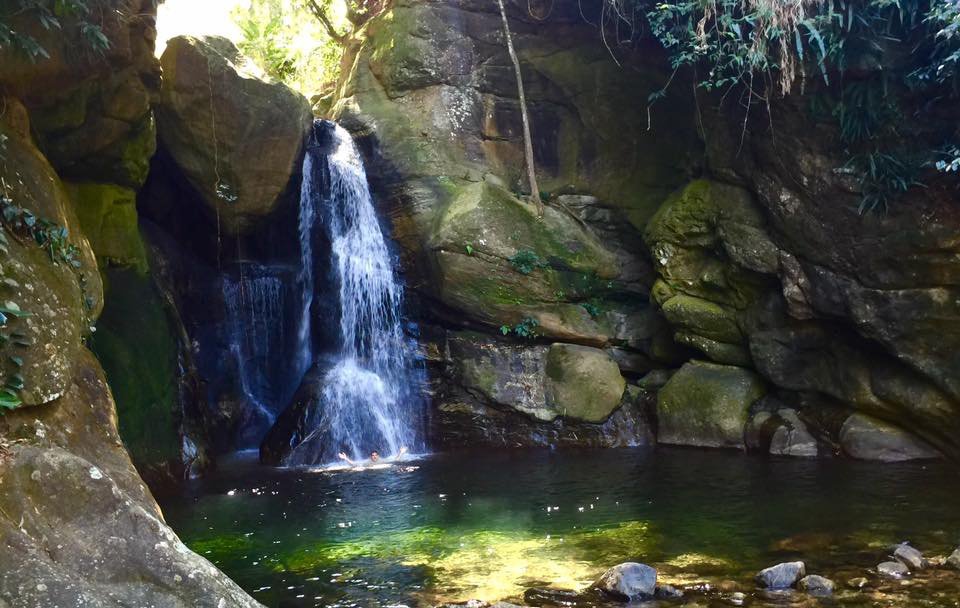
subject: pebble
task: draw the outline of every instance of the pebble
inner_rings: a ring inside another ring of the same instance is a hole
[[[894,558],[902,563],[912,571],[916,571],[926,568],[926,563],[921,552],[908,544],[904,543],[897,546],[893,554]]]
[[[831,596],[835,588],[835,583],[831,580],[822,576],[816,575],[808,575],[799,581],[798,585],[798,589],[814,596]]]
[[[955,569],[960,570],[960,547],[948,557],[946,561],[947,565]]]
[[[880,563],[877,567],[877,571],[880,575],[888,578],[899,579],[909,575],[909,569],[902,562],[897,561],[895,562],[886,562]]]
[[[746,595],[742,592],[735,592],[729,596],[728,601],[731,604],[737,606],[743,606],[746,600]]]
[[[847,586],[852,589],[857,590],[863,589],[869,582],[867,578],[863,577],[858,577],[847,580]]]

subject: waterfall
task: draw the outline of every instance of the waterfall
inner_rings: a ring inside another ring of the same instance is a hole
[[[307,416],[306,437],[291,451],[286,464],[317,464],[334,460],[341,450],[358,459],[366,458],[373,449],[385,455],[395,454],[402,446],[414,451],[423,449],[422,372],[417,364],[415,343],[404,335],[401,312],[403,289],[393,269],[393,260],[377,218],[362,161],[348,132],[333,123],[319,122],[317,129],[324,145],[315,142],[305,161],[300,216],[300,233],[302,257],[301,283],[313,285],[311,226],[319,210],[331,244],[340,315],[338,348],[321,384],[322,388]],[[323,189],[315,183],[315,164],[326,152]],[[309,319],[309,303],[303,309]]]
[[[270,269],[250,264],[242,264],[236,280],[226,275],[223,279],[223,293],[227,311],[229,351],[234,360],[240,390],[252,409],[241,442],[255,441],[276,417],[277,410],[283,398],[271,363],[284,356],[284,290],[281,278],[272,274]]]

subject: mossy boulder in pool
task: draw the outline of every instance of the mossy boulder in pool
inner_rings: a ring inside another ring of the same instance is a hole
[[[752,403],[763,396],[766,391],[764,383],[759,376],[747,369],[695,360],[684,365],[659,392],[657,405],[658,425],[658,442],[668,444],[723,448],[744,448],[744,429],[748,419],[748,411]]]
[[[454,381],[467,390],[502,408],[509,408],[541,421],[552,421],[562,417],[592,423],[603,423],[622,403],[626,384],[615,361],[603,350],[579,345],[556,343],[549,346],[534,344],[527,345],[513,344],[470,332],[457,332],[448,338],[446,348],[454,367]]]
[[[626,384],[615,361],[605,352],[595,348],[570,344],[552,344],[548,352],[546,360],[547,396],[554,409],[562,416],[595,423],[603,422],[620,405]]]

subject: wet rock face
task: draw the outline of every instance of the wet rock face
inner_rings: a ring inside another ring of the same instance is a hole
[[[251,229],[257,220],[274,210],[289,190],[300,169],[304,141],[313,120],[307,100],[284,85],[266,78],[225,38],[177,37],[169,41],[161,60],[164,73],[163,86],[156,109],[159,142],[203,199],[210,216],[221,213],[236,220],[223,225],[225,232],[243,232]]]
[[[853,458],[891,462],[938,458],[938,453],[922,441],[897,427],[862,414],[853,414],[843,425],[840,437],[841,445],[845,453]]]

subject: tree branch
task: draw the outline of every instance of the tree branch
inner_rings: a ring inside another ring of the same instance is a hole
[[[326,14],[325,10],[320,6],[316,0],[305,0],[309,9],[315,17],[324,27],[330,37],[337,42],[341,44],[345,43],[348,34],[341,34],[336,30]]]

